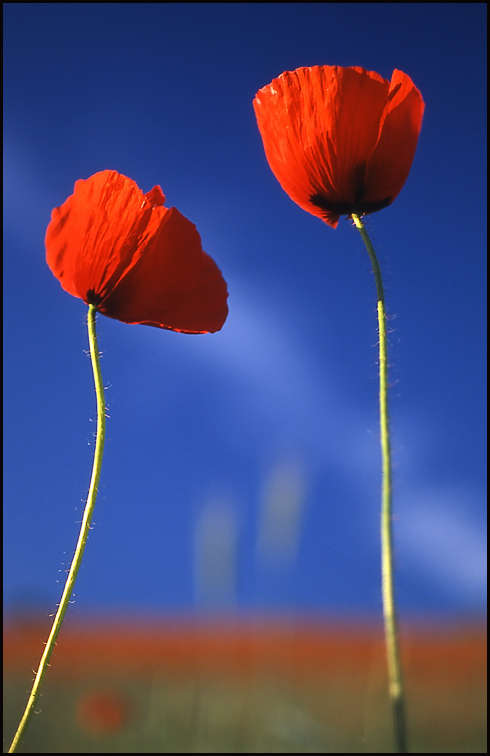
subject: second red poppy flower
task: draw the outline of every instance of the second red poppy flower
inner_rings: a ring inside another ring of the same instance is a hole
[[[75,184],[74,193],[59,207],[53,210],[45,241],[48,265],[66,291],[92,305],[104,315],[131,324],[143,324],[188,333],[205,333],[220,331],[228,314],[226,282],[214,260],[203,251],[200,236],[195,226],[176,209],[163,207],[166,198],[158,185],[145,195],[132,180],[114,171],[105,170]]]

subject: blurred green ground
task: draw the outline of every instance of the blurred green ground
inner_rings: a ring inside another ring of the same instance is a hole
[[[46,676],[43,695],[19,752],[27,753],[393,753],[390,713],[386,692],[384,660],[379,638],[359,640],[342,632],[311,635],[295,629],[290,638],[269,631],[265,643],[260,630],[228,629],[223,635],[207,627],[203,641],[198,629],[187,635],[176,630],[171,638],[165,631],[141,636],[122,629],[104,630],[104,642],[99,642],[98,630],[86,629],[73,640],[67,631],[64,656],[59,652]],[[486,635],[483,629],[441,637],[417,638],[413,634],[404,642],[410,746],[411,753],[486,753]],[[14,644],[9,630],[5,642],[4,713],[4,749],[6,753],[27,699],[34,648],[43,649],[33,634],[25,645],[26,665],[22,672],[22,633],[16,631]],[[58,645],[63,648],[63,632]]]

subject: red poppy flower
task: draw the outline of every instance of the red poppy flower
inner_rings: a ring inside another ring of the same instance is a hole
[[[284,190],[301,207],[335,228],[341,215],[372,213],[390,205],[401,191],[410,171],[421,127],[424,105],[421,95],[409,77],[401,71],[395,70],[390,83],[376,73],[358,67],[316,66],[284,73],[258,92],[254,101],[254,108],[269,165]]]
[[[47,263],[66,291],[92,305],[104,315],[131,324],[143,324],[188,333],[206,333],[221,330],[228,313],[226,284],[216,263],[202,249],[200,236],[195,226],[176,209],[163,207],[165,198],[160,187],[156,186],[145,195],[132,180],[114,171],[106,170],[75,183],[74,193],[59,207],[54,209],[46,234]]]

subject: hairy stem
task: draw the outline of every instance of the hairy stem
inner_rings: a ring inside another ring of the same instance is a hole
[[[93,468],[88,496],[83,515],[78,541],[62,595],[39,666],[25,710],[10,748],[9,753],[14,753],[17,749],[25,732],[40,694],[42,683],[73,592],[74,586],[81,564],[89,532],[97,494],[101,470],[105,433],[105,399],[97,343],[95,323],[96,311],[94,306],[89,305],[88,316],[88,332],[91,358],[94,376],[97,401],[97,429]]]
[[[392,475],[388,402],[388,373],[386,319],[384,292],[380,267],[371,241],[359,216],[353,214],[352,219],[360,233],[370,258],[376,282],[379,337],[379,376],[380,434],[382,461],[381,549],[382,555],[382,593],[390,700],[392,705],[395,738],[397,753],[407,753],[404,694],[396,615],[394,588],[392,515]]]

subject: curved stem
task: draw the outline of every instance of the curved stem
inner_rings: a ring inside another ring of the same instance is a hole
[[[24,734],[39,696],[42,682],[64,618],[67,610],[81,564],[83,555],[89,532],[97,494],[100,476],[105,433],[105,400],[96,335],[95,322],[96,311],[94,306],[89,305],[88,316],[88,330],[91,360],[93,369],[97,401],[97,428],[93,467],[89,491],[81,525],[78,541],[62,595],[40,663],[26,708],[8,753],[14,753],[17,749]]]
[[[353,221],[360,233],[370,258],[375,278],[378,304],[379,348],[379,371],[380,435],[382,458],[382,496],[381,519],[382,581],[382,591],[389,687],[389,693],[393,711],[395,738],[398,753],[407,753],[404,696],[395,604],[394,589],[392,516],[392,477],[388,403],[388,373],[386,319],[384,292],[380,267],[372,244],[365,228],[359,216],[352,214]]]

